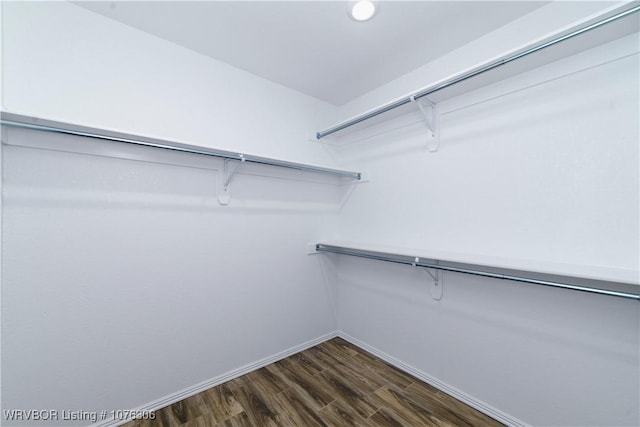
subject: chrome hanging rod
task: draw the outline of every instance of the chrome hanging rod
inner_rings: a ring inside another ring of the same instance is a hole
[[[490,63],[486,65],[480,66],[468,72],[457,75],[442,82],[433,85],[408,96],[381,106],[373,110],[341,123],[316,133],[316,139],[318,140],[337,132],[412,102],[438,91],[457,84],[504,65],[522,58],[582,34],[600,27],[604,25],[640,11],[640,4],[636,6],[594,23],[577,29],[569,33],[502,58]]]
[[[361,173],[321,167],[299,163],[285,161],[262,157],[206,148],[151,138],[115,132],[76,125],[3,112],[0,121],[0,125],[33,130],[85,137],[123,143],[187,153],[273,166],[315,173],[332,175],[351,178],[361,180]]]
[[[564,283],[529,278],[518,276],[501,274],[478,270],[443,265],[423,262],[415,260],[399,258],[381,254],[373,254],[370,252],[362,252],[355,250],[320,244],[316,244],[316,251],[364,258],[382,261],[415,266],[478,276],[514,281],[531,284],[560,288],[592,293],[636,300],[640,302],[640,295],[631,293],[602,289],[588,287]]]

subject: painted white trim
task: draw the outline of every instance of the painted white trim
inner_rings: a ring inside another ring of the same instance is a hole
[[[156,411],[167,406],[197,394],[203,391],[249,373],[253,371],[307,349],[338,336],[338,331],[334,331],[329,333],[257,361],[233,370],[229,372],[163,397],[135,409],[141,411]],[[107,420],[94,423],[89,427],[112,427],[124,424],[131,420],[116,420],[112,418]]]
[[[397,368],[431,385],[461,401],[496,420],[511,427],[529,427],[530,425],[514,417],[499,410],[494,407],[459,390],[399,360],[376,348],[371,346],[348,334],[339,330],[337,336],[369,352]]]
[[[142,411],[155,411],[236,378],[324,342],[336,337],[339,337],[369,352],[395,367],[429,384],[463,402],[483,413],[511,427],[530,427],[530,425],[483,402],[429,375],[342,331],[338,330],[321,336],[273,355],[224,374],[153,401],[135,409]],[[110,419],[90,425],[90,427],[114,427],[124,424],[131,420],[120,420]]]

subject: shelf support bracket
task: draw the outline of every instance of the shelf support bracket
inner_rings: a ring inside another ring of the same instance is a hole
[[[410,97],[412,102],[416,103],[425,120],[426,125],[430,131],[429,139],[427,143],[427,147],[430,152],[436,152],[439,148],[440,137],[439,132],[439,119],[437,111],[437,105],[429,99],[425,97],[429,106],[430,111],[428,111],[417,98],[415,94]]]
[[[231,168],[229,164],[231,159],[224,159],[224,161],[221,179],[221,188],[218,193],[218,200],[221,205],[225,205],[229,204],[231,196],[230,187],[231,182],[235,174],[245,160],[244,156],[241,154],[239,155],[240,163],[237,163],[235,167]]]
[[[443,275],[441,270],[434,269],[432,268],[424,267],[424,271],[429,275],[432,280],[430,287],[430,291],[431,295],[434,300],[441,300],[443,293]],[[412,266],[419,266],[420,258],[415,257]]]

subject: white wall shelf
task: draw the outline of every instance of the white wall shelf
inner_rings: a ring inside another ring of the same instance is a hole
[[[48,132],[85,137],[115,142],[161,149],[185,153],[214,157],[223,159],[227,162],[232,160],[242,163],[253,163],[320,174],[331,175],[346,178],[350,178],[356,181],[361,180],[361,173],[275,159],[185,144],[164,140],[94,128],[11,113],[1,112],[0,125]],[[225,185],[227,188],[234,173],[228,173],[225,177]]]
[[[615,9],[606,14],[582,23],[573,28],[563,31],[532,44],[511,52],[495,60],[489,61],[471,69],[464,71],[386,103],[324,129],[316,132],[316,140],[320,140],[405,106],[416,104],[423,113],[434,142],[429,145],[429,151],[437,150],[437,103],[453,97],[488,85],[543,65],[638,31],[639,22],[635,14],[640,11],[640,5],[633,3]],[[424,110],[424,106],[419,102],[423,97],[432,111],[428,115]],[[394,117],[398,114],[387,114],[388,118]]]
[[[374,245],[364,245],[341,242],[316,243],[316,251],[320,253],[330,253],[403,264],[430,269],[508,280],[524,283],[561,288],[625,298],[640,301],[640,296],[637,292],[638,272],[606,266],[578,266],[558,263],[464,254],[458,254]]]

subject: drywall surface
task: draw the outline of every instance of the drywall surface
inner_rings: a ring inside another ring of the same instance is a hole
[[[638,282],[639,137],[638,34],[632,35],[493,85],[440,103],[440,148],[436,153],[427,151],[428,131],[419,114],[408,113],[327,141],[334,151],[371,176],[371,180],[355,193],[341,216],[341,238],[361,245],[372,244],[518,259],[522,268],[556,262],[572,266],[577,275],[587,266],[600,266]],[[635,301],[445,273],[443,300],[433,300],[429,294],[430,276],[415,268],[331,255],[339,270],[339,327],[343,332],[401,361],[518,422],[536,425],[639,425],[640,416],[639,304]],[[405,82],[393,82],[357,102],[371,106],[402,94],[397,92],[382,99],[381,93],[402,86]],[[481,40],[449,55],[447,64],[471,51],[491,57],[495,52]],[[542,8],[534,13],[540,26],[546,23]],[[519,27],[522,35],[539,27],[532,25]],[[512,28],[487,38],[508,37]],[[344,117],[356,113],[347,106]],[[583,7],[574,1],[564,7]]]
[[[111,416],[113,410],[136,408],[299,345],[336,330],[331,271],[306,253],[306,245],[333,231],[344,188],[336,178],[245,164],[233,176],[230,205],[221,206],[216,199],[222,183],[222,160],[8,127],[3,129],[2,246],[2,410],[58,410],[58,420],[3,421],[1,425],[87,425],[94,421],[83,413]],[[297,161],[329,162],[322,147],[301,143],[313,120],[328,112],[325,104],[220,64],[67,3],[3,2],[3,105],[8,111]]]
[[[544,260],[575,265],[595,265],[626,271],[630,282],[639,283],[638,272],[640,263],[638,211],[638,50],[636,34],[572,56],[438,104],[440,150],[430,153],[427,147],[432,138],[417,108],[403,116],[340,136],[326,143],[352,167],[356,165],[371,177],[371,181],[356,193],[341,218],[343,240],[359,242],[368,241],[380,244],[536,260]],[[490,46],[480,44],[477,48],[483,48],[490,55]]]
[[[334,108],[325,103],[127,26],[66,2],[4,2],[3,41],[3,110],[11,112],[199,145],[297,161],[333,165],[324,149],[316,144],[305,143],[321,120],[325,120]]]
[[[367,191],[359,191],[343,217],[341,235],[344,240],[377,242],[383,244],[520,258],[552,260],[569,264],[601,265],[634,271],[637,284],[640,255],[638,240],[638,120],[637,39],[630,35],[622,42],[586,52],[568,59],[439,104],[441,151],[429,154],[427,144],[431,139],[421,115],[413,107],[413,113],[350,133],[327,138],[327,145],[350,167],[356,166],[373,177]],[[429,71],[441,67],[449,74],[477,63],[508,50],[504,44],[518,31],[515,47],[525,44],[527,34],[537,40],[550,21],[559,29],[584,16],[593,16],[597,2],[558,2],[542,8],[522,18],[519,26],[509,25],[405,77],[393,82],[343,108],[343,118],[355,113],[354,106],[374,107],[383,95],[385,102],[403,93],[395,90],[415,83],[422,70],[422,86],[447,76]],[[497,39],[504,40],[498,49],[494,46]],[[472,52],[475,62],[465,62]]]

